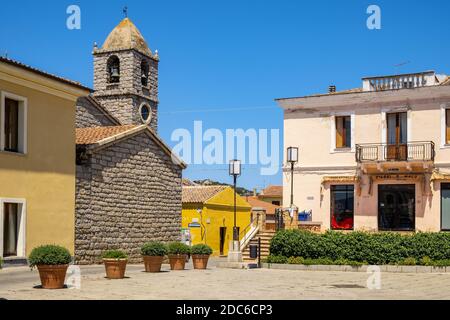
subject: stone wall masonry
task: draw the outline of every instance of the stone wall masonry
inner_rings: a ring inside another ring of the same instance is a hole
[[[158,126],[158,105],[141,97],[132,95],[119,95],[115,96],[100,96],[96,99],[113,115],[123,124],[143,124],[140,116],[139,109],[142,103],[147,103],[150,107],[152,111],[152,117],[150,122],[150,126],[156,133]]]
[[[107,116],[103,115],[102,111],[93,105],[86,97],[78,98],[77,104],[76,115],[76,128],[96,127],[101,126],[111,126],[115,125]]]
[[[92,155],[87,165],[77,167],[75,258],[77,264],[88,264],[101,263],[101,253],[109,249],[121,249],[126,251],[129,256],[129,261],[136,263],[141,262],[140,248],[143,243],[152,240],[168,242],[181,240],[181,202],[182,186],[181,182],[182,172],[180,167],[174,164],[169,156],[144,133],[134,136],[98,151]]]
[[[149,100],[158,101],[158,62],[134,50],[128,50],[124,51],[116,51],[105,53],[94,54],[94,89],[97,94],[101,95],[133,93],[134,94],[147,96]],[[114,55],[118,57],[120,62],[120,82],[116,84],[107,83],[109,78],[107,64],[109,58]],[[141,81],[141,64],[144,59],[149,67],[148,87],[143,87]]]
[[[94,85],[95,91],[94,95],[101,104],[106,109],[114,116],[120,120],[122,124],[142,124],[139,109],[142,103],[146,103],[152,108],[152,117],[150,125],[157,133],[158,123],[158,62],[134,50],[121,51],[104,53],[99,53],[94,55]],[[114,55],[120,59],[120,83],[108,83],[108,72],[107,63],[109,58]],[[147,63],[149,68],[148,86],[143,87],[141,81],[141,64],[144,59]]]

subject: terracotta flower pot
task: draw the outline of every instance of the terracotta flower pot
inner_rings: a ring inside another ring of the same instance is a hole
[[[157,273],[161,271],[161,267],[164,257],[162,256],[143,256],[144,263],[145,267],[145,271],[148,272]]]
[[[38,265],[37,268],[39,272],[42,288],[47,289],[60,289],[64,288],[64,284],[67,270],[69,265]]]
[[[209,259],[209,255],[192,255],[194,269],[206,269],[207,267],[208,261]]]
[[[180,255],[169,255],[169,261],[171,269],[172,270],[184,270],[187,257],[187,255],[186,254],[182,254]]]
[[[103,259],[104,265],[105,265],[106,277],[110,279],[123,279],[125,276],[125,272],[128,259]]]

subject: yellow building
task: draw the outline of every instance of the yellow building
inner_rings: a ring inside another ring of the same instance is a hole
[[[73,253],[74,249],[75,160],[75,108],[77,97],[89,95],[89,89],[77,83],[51,75],[6,58],[0,58],[0,257],[14,259],[27,257],[34,247],[44,244],[57,244],[66,247]]]
[[[233,188],[225,186],[184,186],[182,198],[182,230],[190,235],[190,243],[193,245],[203,243],[209,245],[213,250],[213,256],[226,256],[228,253],[229,242],[233,240],[234,212],[234,192]],[[236,224],[240,232],[240,240],[243,238],[245,230],[250,224],[251,220],[251,206],[241,197],[237,194]]]

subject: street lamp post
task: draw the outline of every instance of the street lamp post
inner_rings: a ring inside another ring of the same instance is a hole
[[[237,215],[236,200],[236,191],[237,177],[241,175],[241,161],[237,160],[231,160],[229,166],[229,172],[230,176],[233,176],[234,194],[234,218],[233,237],[233,241],[239,241],[239,234],[237,226],[237,220],[236,213]]]
[[[298,161],[298,157],[299,149],[295,147],[289,147],[287,150],[287,162],[290,163],[291,167],[291,188],[290,207],[292,209],[294,205],[294,203],[293,186],[294,186],[293,182],[294,176],[294,167],[295,165]]]

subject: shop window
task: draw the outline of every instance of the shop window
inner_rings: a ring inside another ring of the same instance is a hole
[[[335,185],[331,187],[331,228],[334,230],[352,230],[354,226],[354,185]]]

